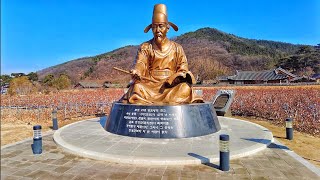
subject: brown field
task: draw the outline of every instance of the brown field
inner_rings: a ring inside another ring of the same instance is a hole
[[[42,126],[42,133],[44,133],[52,130],[52,121],[50,120],[45,121],[41,123],[33,122],[27,122],[18,120],[14,122],[8,121],[1,118],[1,146],[5,146],[3,145],[14,143],[23,140],[27,138],[32,138],[33,136],[33,126],[39,124]],[[59,128],[71,123],[86,119],[92,118],[95,116],[87,116],[85,117],[68,119],[66,120],[59,120],[58,123]]]
[[[293,140],[287,140],[286,137],[286,131],[284,127],[279,127],[272,124],[263,119],[257,118],[252,118],[235,116],[234,118],[236,118],[252,122],[260,125],[263,126],[271,131],[272,131],[274,138],[275,138],[283,144],[285,145],[299,155],[313,164],[320,168],[320,138],[303,133],[294,131],[294,133]]]
[[[210,101],[218,89],[232,89],[236,90],[236,96],[230,110],[237,118],[248,120],[261,125],[271,130],[277,139],[301,156],[320,167],[320,131],[320,85],[309,85],[307,86],[236,86],[214,87],[196,87],[203,90],[204,100]],[[121,97],[123,93],[123,89],[110,89],[88,90],[79,90],[63,91],[48,95],[42,95],[38,94],[25,96],[17,96],[13,97],[1,95],[1,106],[10,107],[5,109],[1,109],[1,146],[28,138],[33,136],[32,125],[41,124],[43,128],[43,132],[49,131],[52,125],[51,112],[54,108],[58,108],[59,127],[84,119],[94,117],[94,114],[100,111],[108,113],[111,103]],[[289,116],[293,117],[295,130],[293,142],[285,139],[284,120]],[[20,109],[15,107],[27,107]],[[287,109],[283,108],[285,104]]]

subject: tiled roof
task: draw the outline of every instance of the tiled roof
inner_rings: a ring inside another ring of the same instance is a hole
[[[315,74],[311,76],[311,78],[318,79],[320,79],[320,74]]]
[[[103,84],[98,82],[92,81],[80,81],[79,83],[82,87],[87,88],[99,88],[103,86]]]
[[[274,70],[277,74],[280,72],[280,71],[286,74],[287,75],[293,77],[291,78],[299,77],[295,75],[284,69],[280,67],[279,67]]]
[[[285,73],[286,75],[278,73],[279,67],[278,69],[261,71],[238,71],[236,75],[227,77],[230,80],[259,80],[266,81],[273,80],[286,79],[288,74],[286,73]],[[283,69],[280,70],[283,71]]]
[[[216,78],[220,81],[227,81],[229,76],[219,76]]]

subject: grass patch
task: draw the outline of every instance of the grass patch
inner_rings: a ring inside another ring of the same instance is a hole
[[[287,140],[286,137],[286,130],[284,126],[282,127],[276,126],[272,124],[266,120],[259,118],[248,117],[232,116],[235,118],[255,123],[260,125],[263,126],[268,129],[272,132],[275,139],[276,139],[299,155],[313,164],[320,168],[320,137],[316,137],[303,133],[295,131],[294,130],[293,140]]]
[[[13,143],[23,140],[27,138],[32,138],[33,136],[33,125],[35,125],[36,124],[31,124],[26,122],[17,120],[17,121],[12,122],[1,119],[1,146],[2,146]],[[68,124],[69,124],[86,119],[94,118],[96,116],[85,116],[87,117],[82,117],[63,120],[58,120],[58,124],[59,128],[60,128]],[[52,128],[52,121],[48,122],[49,121],[44,121],[43,123],[39,123],[42,127],[42,134],[45,132],[50,131]]]

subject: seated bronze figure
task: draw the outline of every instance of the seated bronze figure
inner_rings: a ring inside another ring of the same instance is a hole
[[[168,22],[166,6],[163,4],[158,4],[154,6],[152,24],[146,27],[144,31],[146,33],[151,29],[153,33],[154,37],[149,41],[142,43],[137,53],[134,69],[130,71],[133,79],[127,93],[126,101],[132,104],[186,104],[190,103],[203,102],[203,99],[196,94],[192,88],[192,84],[195,84],[195,79],[191,72],[189,71],[186,56],[181,45],[168,39],[166,35],[169,30],[170,26],[177,32],[178,28],[174,23]]]

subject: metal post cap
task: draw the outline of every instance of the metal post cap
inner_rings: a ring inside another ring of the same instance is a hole
[[[292,118],[286,118],[285,122],[286,121],[293,121]]]
[[[33,130],[37,130],[42,129],[41,125],[35,125],[34,127],[33,125]]]
[[[225,141],[229,141],[229,135],[225,134],[221,134],[220,136],[220,140]]]

